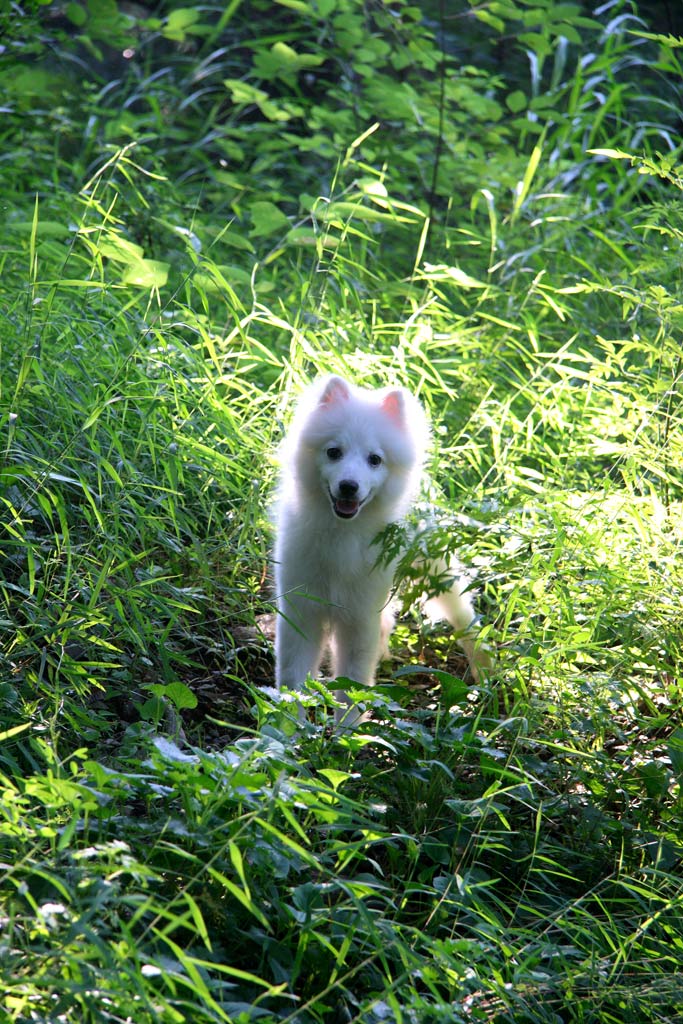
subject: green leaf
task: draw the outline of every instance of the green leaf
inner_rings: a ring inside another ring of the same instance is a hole
[[[472,12],[477,19],[493,28],[500,33],[503,33],[505,29],[505,23],[502,19],[497,17],[484,8],[475,8]]]
[[[166,22],[162,30],[162,35],[168,39],[177,42],[184,42],[187,35],[195,27],[199,17],[199,13],[198,9],[192,8],[178,8],[170,13]]]
[[[165,760],[180,764],[190,764],[197,765],[199,761],[198,755],[187,753],[179,748],[177,744],[166,736],[156,736],[152,741],[154,746],[158,752]]]
[[[529,193],[530,188],[538,167],[542,153],[542,146],[539,142],[534,148],[529,159],[521,185],[516,191],[515,198],[511,215],[511,221],[514,222],[520,211]]]
[[[481,289],[488,287],[485,283],[472,277],[464,271],[457,267],[442,265],[434,265],[430,263],[425,263],[425,271],[429,274],[438,274],[440,280],[448,280],[456,284],[460,287],[468,289],[473,288]]]
[[[462,680],[447,673],[439,673],[439,678],[441,685],[441,691],[439,697],[439,703],[446,709],[463,704],[467,699],[471,688]]]
[[[315,11],[311,5],[303,0],[274,0],[279,5],[291,9],[303,14],[311,16],[315,16]]]
[[[87,21],[87,13],[79,3],[68,3],[65,8],[64,12],[66,16],[72,24],[78,27],[82,27]]]
[[[531,32],[519,34],[518,41],[533,51],[539,58],[544,58],[552,54],[552,46],[550,40],[540,33]]]
[[[42,238],[49,238],[62,239],[74,233],[73,230],[62,223],[56,221],[46,220],[38,220],[35,224],[35,237],[39,240]],[[16,221],[6,226],[7,230],[16,231],[22,234],[30,234],[34,229],[34,223],[27,221]]]
[[[58,77],[43,68],[15,65],[11,74],[2,74],[2,87],[13,96],[19,96],[23,98],[28,98],[39,96],[53,95],[60,90],[55,88],[60,81]]]
[[[180,681],[174,681],[164,687],[164,694],[174,705],[178,709],[193,709],[197,707],[197,698],[193,691],[185,684]]]
[[[98,244],[98,250],[101,255],[116,262],[126,263],[124,264],[140,262],[144,256],[144,252],[143,248],[120,235],[113,233],[104,237]]]
[[[169,264],[164,262],[148,259],[142,259],[131,263],[125,268],[121,279],[123,284],[132,285],[147,289],[160,288],[167,284]]]
[[[287,78],[292,78],[304,69],[320,66],[325,60],[324,56],[315,54],[299,53],[283,41],[278,41],[267,51],[260,51],[254,59],[254,66],[259,76],[269,79],[278,77]]]
[[[630,154],[619,149],[609,148],[594,148],[587,151],[590,155],[598,155],[607,157],[612,159],[627,160],[632,160],[635,158]]]
[[[230,92],[232,100],[236,104],[256,105],[267,119],[271,121],[287,121],[291,119],[292,113],[273,102],[265,91],[258,89],[241,80],[225,79],[223,83]]]
[[[554,21],[572,21],[581,15],[582,8],[581,5],[572,3],[560,3],[552,6],[550,13]]]
[[[264,200],[253,203],[249,211],[254,226],[250,234],[254,237],[265,237],[290,228],[290,222],[275,204],[269,201]]]
[[[3,730],[0,734],[0,743],[12,738],[21,733],[33,727],[33,722],[28,722]],[[8,690],[4,688],[1,692],[3,697],[6,697]],[[11,687],[8,692],[12,692]]]
[[[556,31],[559,36],[564,37],[569,42],[580,47],[582,43],[582,39],[581,35],[574,26],[570,25],[565,22],[555,27]]]
[[[348,779],[353,777],[353,773],[331,768],[321,768],[318,773],[325,777],[330,783],[335,792],[337,791],[340,785]]]
[[[683,728],[677,728],[670,736],[667,745],[667,750],[671,763],[672,767],[678,778],[679,782],[683,782]]]
[[[525,109],[527,105],[527,97],[525,93],[519,89],[508,95],[506,98],[506,104],[513,113],[518,113]]]

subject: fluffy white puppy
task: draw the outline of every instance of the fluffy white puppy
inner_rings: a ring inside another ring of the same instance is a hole
[[[381,548],[374,542],[381,530],[401,519],[414,501],[420,481],[430,432],[420,401],[403,388],[372,390],[356,387],[337,375],[314,383],[303,395],[282,448],[282,470],[276,510],[275,577],[277,607],[276,642],[276,685],[301,690],[308,676],[317,674],[324,655],[330,655],[332,675],[370,685],[395,619],[390,600],[396,564],[381,559]],[[475,615],[462,581],[455,578],[450,589],[425,603],[429,616],[448,619],[460,635],[475,676],[490,660],[469,633]],[[342,690],[337,694],[343,706],[336,719],[350,726],[360,718]],[[449,565],[425,565],[426,577],[449,571]]]

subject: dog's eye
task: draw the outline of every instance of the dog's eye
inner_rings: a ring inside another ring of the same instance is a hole
[[[382,456],[376,453],[370,453],[367,458],[368,464],[372,467],[377,467],[381,465],[383,461]]]
[[[341,459],[343,454],[342,449],[338,447],[334,446],[327,447],[326,454],[330,461],[337,461]]]

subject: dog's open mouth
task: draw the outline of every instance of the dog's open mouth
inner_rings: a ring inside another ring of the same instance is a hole
[[[364,503],[356,498],[336,498],[330,494],[334,512],[339,518],[348,519],[352,519],[358,512]]]

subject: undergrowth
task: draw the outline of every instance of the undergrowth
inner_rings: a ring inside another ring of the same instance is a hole
[[[2,140],[26,173],[0,162],[6,232],[0,255],[0,550],[0,698],[0,973],[4,1019],[14,1022],[201,1022],[613,1024],[674,1021],[683,1013],[681,581],[681,163],[676,141],[681,84],[680,39],[656,32],[630,3],[608,3],[587,19],[577,5],[530,0],[458,10],[454,26],[443,5],[359,5],[337,2],[119,11],[107,5],[17,8],[0,71],[9,99]],[[314,374],[335,371],[372,386],[392,381],[414,389],[430,412],[434,441],[425,499],[475,576],[484,637],[497,653],[491,678],[474,685],[449,637],[405,611],[377,688],[356,695],[374,714],[365,731],[337,738],[328,730],[334,694],[312,682],[307,723],[273,687],[269,511],[279,442],[298,390]]]

